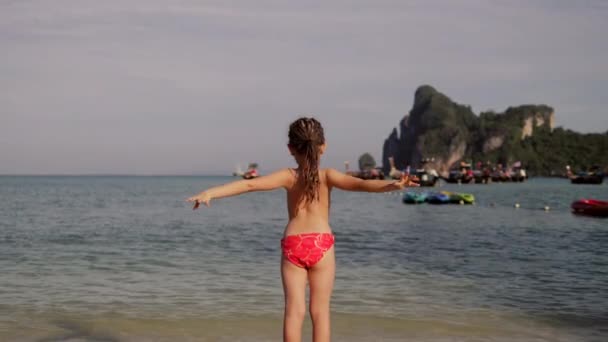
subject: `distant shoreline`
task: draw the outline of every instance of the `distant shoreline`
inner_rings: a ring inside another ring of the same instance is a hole
[[[227,174],[0,174],[0,178],[7,177],[53,177],[57,178],[68,177],[106,177],[110,178],[117,177],[157,177],[190,177],[194,178],[199,177],[228,178],[242,178]],[[566,176],[556,175],[536,175],[534,176],[529,176],[529,179],[539,179],[543,178],[550,179],[566,179]],[[495,183],[501,183],[500,181]]]

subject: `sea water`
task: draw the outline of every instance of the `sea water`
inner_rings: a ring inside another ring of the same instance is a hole
[[[211,207],[193,211],[184,199],[207,187],[231,181],[230,177],[34,176],[0,176],[0,341],[276,341],[281,339],[283,299],[279,270],[280,240],[286,223],[285,192],[280,190],[212,201]],[[402,205],[401,192],[381,194],[334,192],[330,222],[336,236],[337,272],[332,304],[333,341],[608,341],[608,220],[573,215],[568,208],[572,201],[583,197],[608,199],[608,186],[572,185],[565,179],[538,179],[516,184],[446,185],[438,189],[474,193],[476,205]],[[304,327],[305,337],[310,339],[310,321]]]

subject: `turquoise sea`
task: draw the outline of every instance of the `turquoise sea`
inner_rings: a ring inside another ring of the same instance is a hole
[[[215,201],[210,208],[193,211],[183,199],[209,186],[231,181],[231,177],[29,176],[0,176],[0,341],[280,341],[283,298],[279,272],[280,240],[286,222],[285,195],[282,191],[249,194]],[[336,237],[337,273],[332,307],[333,341],[608,341],[608,219],[574,216],[568,208],[573,200],[584,197],[608,199],[608,186],[571,185],[564,179],[537,179],[520,184],[446,185],[441,189],[470,192],[478,198],[475,206],[406,206],[401,203],[401,193],[381,194],[334,192],[331,222]],[[306,323],[305,338],[310,339],[310,323]]]

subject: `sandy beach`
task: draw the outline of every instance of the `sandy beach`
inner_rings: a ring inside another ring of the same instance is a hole
[[[223,318],[144,318],[126,317],[118,313],[93,316],[85,314],[79,315],[72,313],[55,313],[49,314],[34,313],[25,315],[12,315],[12,322],[3,321],[0,325],[0,340],[8,341],[163,341],[281,341],[281,315],[269,315]],[[568,328],[551,322],[539,322],[521,317],[510,317],[490,312],[477,312],[448,317],[426,318],[409,317],[391,318],[337,313],[333,314],[333,341],[403,341],[408,340],[433,342],[452,341],[522,341],[526,342],[541,341],[584,341],[569,333]],[[310,341],[310,320],[306,319],[304,339]]]

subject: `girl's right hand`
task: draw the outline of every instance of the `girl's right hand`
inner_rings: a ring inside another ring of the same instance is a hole
[[[194,202],[193,210],[198,209],[201,203],[205,204],[205,206],[209,207],[211,198],[206,192],[191,197],[186,200],[189,202]]]

